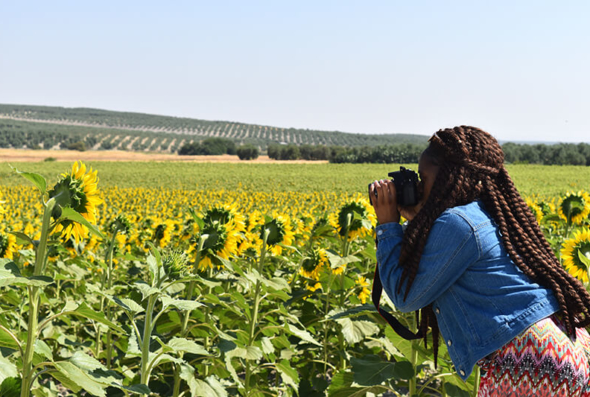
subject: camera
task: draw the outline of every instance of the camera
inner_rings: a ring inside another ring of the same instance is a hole
[[[405,167],[400,167],[400,171],[392,172],[388,173],[388,176],[392,178],[396,191],[397,205],[408,207],[414,206],[419,203],[418,186],[419,179],[417,173],[410,169],[406,169]],[[377,191],[375,190],[375,197],[377,197]],[[372,182],[369,186],[369,194],[370,192],[370,188]]]

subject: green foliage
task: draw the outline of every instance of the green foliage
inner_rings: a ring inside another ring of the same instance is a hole
[[[82,151],[86,151],[86,145],[84,141],[76,141],[78,142],[74,142],[67,145],[67,149],[70,150]]]
[[[96,162],[87,164],[95,169],[100,168],[100,184],[104,187],[130,188],[135,187],[204,190],[217,190],[221,185],[232,191],[240,191],[246,185],[257,191],[266,192],[277,192],[292,191],[299,192],[366,193],[368,182],[387,177],[388,172],[399,170],[400,165],[417,171],[417,164],[283,164],[231,163],[191,163],[171,162],[167,163],[149,162]],[[522,195],[558,196],[570,190],[587,189],[590,178],[590,167],[573,166],[512,165],[507,165],[507,169]],[[12,163],[18,168],[41,174],[53,183],[64,169],[64,162],[40,162],[38,163]],[[23,179],[6,168],[0,167],[0,180],[2,184],[11,186],[24,184]]]
[[[207,138],[200,142],[192,142],[184,144],[178,151],[178,155],[213,155],[232,154],[236,154],[236,145],[232,140],[223,138]]]
[[[238,156],[240,160],[251,160],[255,159],[259,157],[259,149],[252,145],[247,144],[249,145],[243,145],[237,148],[236,153]]]

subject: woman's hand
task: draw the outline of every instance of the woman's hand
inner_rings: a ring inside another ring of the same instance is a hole
[[[370,192],[371,203],[374,207],[377,218],[380,224],[383,224],[392,222],[399,223],[400,215],[397,204],[395,186],[391,180],[382,180],[380,181],[375,181],[371,186],[369,190]],[[377,192],[377,197],[375,197],[375,192]]]

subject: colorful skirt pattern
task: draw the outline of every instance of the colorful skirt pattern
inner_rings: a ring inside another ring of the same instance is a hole
[[[556,316],[551,316],[536,323],[493,354],[479,361],[481,377],[478,397],[522,397],[529,396],[552,397],[556,396],[569,397],[590,397],[590,364],[590,336],[585,329],[577,329],[575,338],[568,337],[562,324]]]

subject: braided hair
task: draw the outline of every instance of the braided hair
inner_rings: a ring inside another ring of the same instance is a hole
[[[399,262],[403,269],[397,289],[398,295],[405,283],[405,300],[416,276],[421,256],[430,231],[436,219],[448,208],[464,205],[476,200],[481,200],[499,228],[503,244],[515,265],[537,283],[553,290],[559,304],[567,333],[573,335],[576,329],[590,325],[590,295],[583,285],[563,268],[553,252],[531,211],[516,189],[503,164],[504,154],[496,139],[481,129],[467,126],[461,126],[450,129],[440,130],[429,139],[430,144],[423,154],[440,166],[431,191],[423,207],[408,226],[404,234]],[[425,341],[428,328],[432,329],[435,360],[437,356],[439,328],[430,304],[421,310],[419,330]]]

